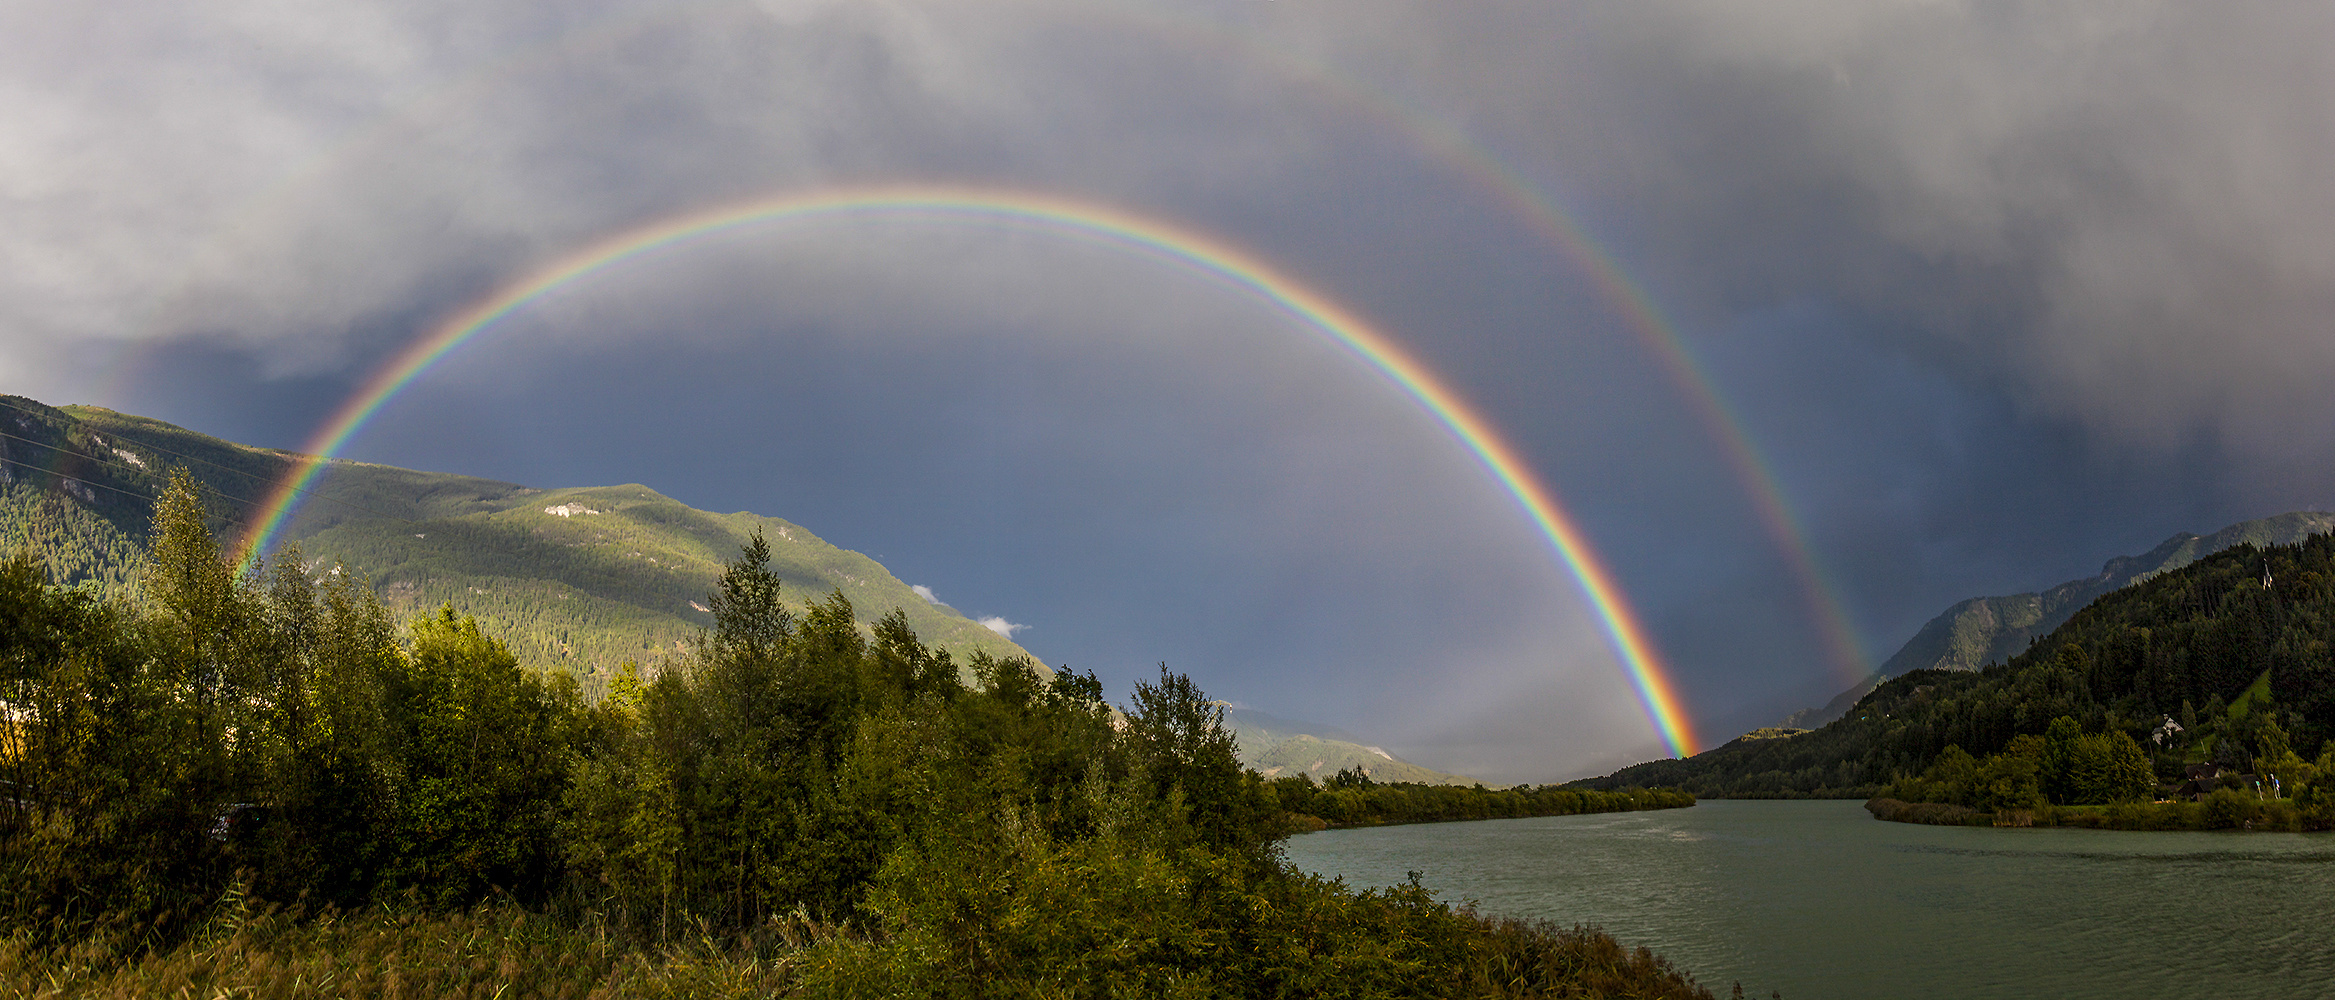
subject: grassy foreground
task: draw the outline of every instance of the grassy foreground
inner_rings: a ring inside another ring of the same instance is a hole
[[[1221,995],[1230,984],[1209,968],[1127,977],[1127,970],[1067,969],[1043,961],[1014,961],[1014,950],[982,957],[909,936],[886,936],[789,917],[740,936],[703,934],[658,945],[635,942],[598,920],[566,921],[503,905],[444,915],[384,909],[306,916],[262,905],[230,900],[192,940],[154,948],[134,928],[110,927],[67,945],[37,946],[22,934],[0,943],[0,996],[14,997],[459,998],[679,998],[942,996],[1025,997]],[[1396,932],[1372,947],[1326,955],[1321,977],[1290,996],[1429,997],[1709,998],[1712,994],[1643,948],[1632,950],[1593,930],[1484,918],[1435,906],[1411,889],[1360,895],[1358,918]]]

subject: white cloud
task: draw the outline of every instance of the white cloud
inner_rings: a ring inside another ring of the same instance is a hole
[[[910,588],[915,594],[929,603],[937,605],[944,605],[945,603],[938,599],[930,587],[923,585],[911,585]]]
[[[977,620],[979,624],[1003,637],[1010,639],[1018,631],[1030,627],[1024,624],[1012,623],[999,616],[988,616]]]

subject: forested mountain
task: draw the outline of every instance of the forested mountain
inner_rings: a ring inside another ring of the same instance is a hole
[[[713,620],[703,601],[723,564],[756,529],[768,538],[784,601],[799,612],[838,590],[871,621],[898,607],[919,635],[963,659],[976,650],[1000,658],[1029,655],[1021,647],[944,605],[928,603],[871,558],[830,545],[797,524],[749,513],[717,514],[693,509],[641,485],[545,490],[477,478],[335,460],[285,530],[314,574],[340,563],[374,583],[393,612],[414,615],[452,601],[505,641],[524,665],[571,671],[593,695],[627,658],[646,666],[677,653]],[[136,574],[153,509],[172,465],[184,465],[203,483],[214,530],[230,540],[246,535],[262,501],[293,468],[293,453],[243,446],[157,421],[93,407],[50,407],[19,396],[0,401],[0,548],[29,548],[61,581],[121,594]]]
[[[1576,784],[1596,788],[1674,785],[1699,795],[1865,795],[1887,782],[1921,773],[1951,744],[1977,757],[2001,751],[2020,735],[2043,735],[2058,716],[2070,717],[2083,733],[2123,733],[2151,751],[2158,778],[2173,779],[2186,762],[2210,760],[2241,771],[2251,768],[2262,747],[2281,742],[2305,760],[2317,757],[2335,731],[2335,536],[2320,533],[2293,545],[2240,544],[2101,596],[2010,661],[1979,670],[1919,669],[1884,682],[1843,718],[1812,732],[1780,738],[1736,741],[1688,759],[1650,762]],[[2159,741],[2156,734],[2169,718],[2180,728]]]
[[[1823,707],[1795,713],[1781,724],[1786,727],[1814,727],[1833,721],[1885,679],[1921,669],[1977,670],[1985,664],[2006,662],[2104,594],[2188,565],[2207,555],[2242,544],[2258,546],[2293,545],[2313,535],[2335,530],[2335,513],[2304,511],[2237,523],[2205,536],[2185,532],[2177,534],[2142,555],[2111,558],[2096,575],[2062,583],[2043,591],[1963,600],[1929,621],[1867,681],[1845,692]]]

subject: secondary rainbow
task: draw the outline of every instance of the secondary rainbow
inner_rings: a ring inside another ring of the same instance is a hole
[[[1350,311],[1241,249],[1201,233],[1099,203],[1015,190],[921,185],[897,185],[825,190],[760,199],[651,223],[599,240],[464,308],[418,339],[381,367],[331,416],[303,449],[306,454],[263,504],[261,519],[242,547],[240,560],[249,567],[271,546],[320,472],[375,415],[407,385],[462,344],[540,297],[602,269],[676,244],[750,226],[849,215],[927,215],[1040,227],[1168,260],[1262,298],[1297,320],[1325,334],[1421,405],[1466,447],[1540,531],[1592,605],[1655,730],[1676,755],[1694,754],[1699,746],[1673,684],[1637,616],[1580,529],[1492,424],[1396,342]]]
[[[1356,76],[1286,48],[1260,44],[1255,33],[1232,29],[1194,7],[1179,5],[1164,8],[1122,0],[1116,3],[1079,3],[1078,10],[1105,13],[1142,24],[1149,37],[1176,39],[1189,46],[1226,52],[1253,64],[1271,68],[1288,81],[1312,86],[1318,95],[1346,107],[1359,118],[1400,132],[1494,199],[1545,242],[1563,252],[1587,276],[1661,368],[1714,441],[1732,473],[1752,502],[1753,512],[1794,575],[1820,641],[1842,684],[1863,682],[1874,670],[1839,598],[1839,588],[1823,570],[1769,460],[1757,446],[1747,425],[1693,354],[1676,324],[1578,217],[1445,116],[1423,111],[1389,94],[1375,80]]]

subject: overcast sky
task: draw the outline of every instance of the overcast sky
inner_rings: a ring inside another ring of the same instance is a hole
[[[2178,533],[2335,501],[2335,6],[2282,3],[1383,3],[1372,0],[563,2],[18,2],[0,7],[0,391],[114,407],[254,444],[296,448],[375,365],[463,305],[607,234],[732,202],[878,181],[1007,186],[1116,207],[1237,244],[1386,330],[1484,412],[1561,498],[1640,611],[1706,743],[1824,700],[1846,684],[1806,581],[1825,580],[1862,658],[1877,663],[1953,600],[2052,585]],[[1163,660],[1221,698],[1366,734],[1420,762],[1496,780],[1558,780],[1663,753],[1580,589],[1500,487],[1416,402],[1269,304],[1161,259],[1037,229],[924,216],[756,227],[607,271],[511,318],[414,384],[346,452],[363,459],[549,486],[642,482],[697,507],[778,514],[871,557],[970,615],[1004,617],[1047,662],[1100,672],[1117,698]],[[1605,254],[1653,301],[1716,396],[1678,374],[1592,262]],[[1777,490],[1802,539],[1761,515],[1762,478]],[[1595,248],[1566,245],[1532,201],[1564,213]]]

